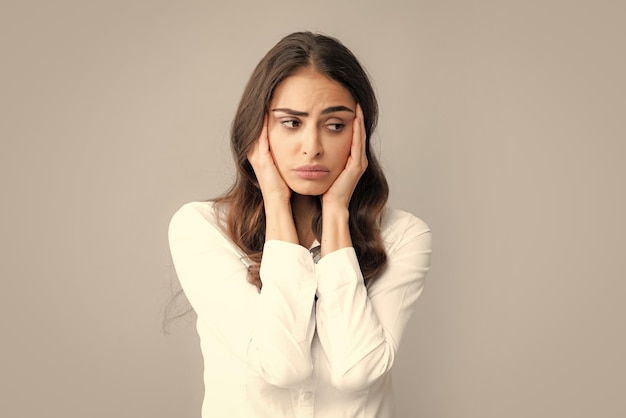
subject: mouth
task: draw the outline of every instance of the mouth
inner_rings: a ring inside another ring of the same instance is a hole
[[[321,165],[305,165],[296,168],[293,170],[296,174],[302,178],[307,179],[318,179],[324,177],[329,174],[330,170],[326,167]]]

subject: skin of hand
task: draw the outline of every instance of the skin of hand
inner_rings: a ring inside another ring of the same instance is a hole
[[[365,171],[368,165],[368,161],[366,155],[366,132],[364,124],[363,112],[359,104],[357,104],[356,112],[356,116],[353,121],[353,133],[350,154],[346,163],[346,167],[326,192],[322,196],[322,207],[335,206],[347,209],[353,192],[360,178]]]

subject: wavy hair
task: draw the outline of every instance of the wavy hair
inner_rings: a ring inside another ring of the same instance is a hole
[[[344,86],[362,108],[366,133],[366,153],[368,164],[353,193],[349,206],[349,227],[353,244],[366,284],[375,279],[385,267],[387,259],[380,231],[380,222],[388,197],[388,185],[381,167],[371,149],[371,138],[378,121],[378,104],[371,84],[365,71],[351,51],[338,40],[328,36],[306,32],[297,32],[284,37],[259,62],[246,86],[234,118],[231,131],[231,147],[236,167],[236,179],[227,192],[215,200],[218,206],[227,205],[223,227],[233,242],[241,248],[251,261],[248,280],[260,289],[262,285],[258,272],[265,240],[265,219],[264,204],[260,187],[253,169],[247,158],[247,154],[261,133],[264,116],[268,111],[274,91],[282,81],[302,68],[311,68]],[[321,202],[318,202],[312,224],[312,229],[318,241],[322,235]]]

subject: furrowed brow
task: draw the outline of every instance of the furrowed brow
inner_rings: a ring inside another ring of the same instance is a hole
[[[298,116],[305,117],[309,115],[308,113],[287,108],[275,108],[277,109],[272,109],[272,112],[281,112],[286,113],[293,116]]]
[[[327,114],[336,112],[345,111],[353,113],[355,112],[351,109],[345,106],[333,106],[325,109],[320,113],[323,114]]]

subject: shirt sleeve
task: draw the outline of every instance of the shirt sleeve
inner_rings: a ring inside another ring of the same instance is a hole
[[[312,371],[310,347],[315,328],[314,303],[316,284],[313,261],[308,251],[301,246],[279,241],[270,241],[265,244],[260,270],[263,287],[261,292],[247,281],[247,263],[243,262],[240,251],[222,232],[214,219],[213,208],[186,204],[171,219],[169,229],[169,240],[172,257],[176,271],[184,292],[198,316],[198,327],[208,327],[207,334],[214,335],[221,343],[270,384],[285,387],[297,384],[306,379]]]
[[[353,391],[366,387],[391,369],[404,330],[423,288],[425,276],[428,270],[431,250],[431,234],[426,223],[409,214],[398,224],[394,225],[396,239],[387,245],[388,261],[384,272],[366,289],[354,248],[344,248],[324,256],[317,265],[318,295],[316,320],[319,338],[330,363],[332,384],[340,390]]]

